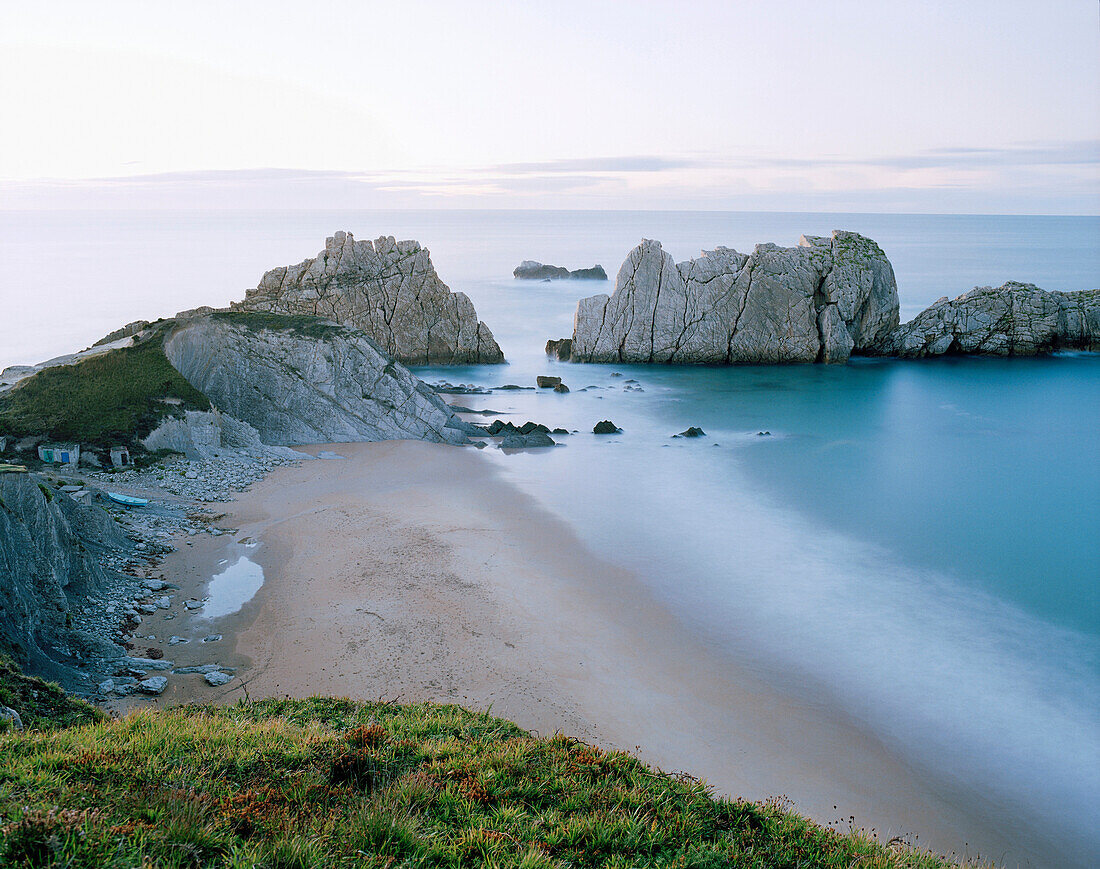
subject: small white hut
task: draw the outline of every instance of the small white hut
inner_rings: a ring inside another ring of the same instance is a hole
[[[127,448],[123,446],[114,446],[110,448],[110,457],[111,463],[114,468],[118,468],[131,467],[133,463]]]
[[[39,445],[38,450],[39,457],[43,462],[61,464],[78,464],[80,455],[80,444],[54,444],[52,445]]]

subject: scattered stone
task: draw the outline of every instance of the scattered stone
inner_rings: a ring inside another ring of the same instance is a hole
[[[154,647],[150,647],[146,649],[146,656],[153,660],[158,660],[163,659],[164,655],[163,651]]]
[[[572,348],[572,338],[563,338],[561,339],[552,339],[547,342],[545,350],[547,356],[563,361],[569,361]]]
[[[233,675],[225,672],[215,670],[204,674],[205,681],[210,685],[214,687],[218,687],[226,684],[235,678]]]
[[[155,606],[159,609],[170,609],[170,598],[167,596],[161,596],[154,601]]]
[[[169,680],[163,676],[153,676],[141,680],[139,683],[139,689],[144,693],[155,695],[161,694],[166,688]]]
[[[186,644],[190,642],[189,639],[174,635],[169,638],[168,643],[170,645]]]
[[[220,641],[222,638],[222,634],[215,634],[204,637],[202,640],[203,643],[208,643]]]
[[[620,433],[622,430],[616,426],[611,420],[605,420],[597,423],[593,429],[593,433],[598,434],[609,434]]]
[[[16,730],[23,730],[23,723],[19,714],[16,710],[6,706],[0,706],[0,722],[4,723],[6,727],[11,727]]]
[[[192,611],[200,609],[204,606],[204,602],[196,600],[187,600],[184,605],[187,609]]]
[[[156,613],[157,607],[151,604],[142,603],[137,605],[136,609],[142,614],[149,615]]]
[[[158,579],[146,579],[141,584],[144,589],[154,592],[163,590],[168,585],[165,581]]]

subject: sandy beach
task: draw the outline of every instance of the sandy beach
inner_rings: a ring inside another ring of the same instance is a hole
[[[216,631],[225,637],[213,647],[194,643],[172,650],[180,664],[217,662],[239,668],[239,678],[223,689],[209,689],[197,678],[175,680],[161,702],[323,694],[374,700],[451,702],[503,716],[544,735],[560,731],[612,748],[630,749],[658,767],[704,778],[719,792],[755,799],[784,795],[816,820],[874,828],[884,839],[903,834],[936,851],[986,854],[995,840],[973,835],[978,823],[961,811],[951,794],[936,793],[870,735],[823,703],[785,695],[701,641],[647,593],[637,577],[588,553],[568,527],[497,476],[490,462],[476,451],[415,442],[314,446],[309,452],[342,455],[277,470],[230,505],[220,524],[236,534],[196,541],[165,561],[165,572],[187,592],[202,597],[210,578],[244,555],[263,567],[264,585],[239,612],[215,619],[191,617],[193,635]]]

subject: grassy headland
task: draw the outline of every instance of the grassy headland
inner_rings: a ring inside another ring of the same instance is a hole
[[[162,326],[151,337],[132,347],[120,348],[70,364],[43,369],[0,397],[0,432],[13,436],[44,435],[54,440],[106,445],[116,443],[132,445],[150,433],[165,416],[189,410],[207,410],[210,403],[203,394],[190,385],[168,361],[162,348],[167,327]]]

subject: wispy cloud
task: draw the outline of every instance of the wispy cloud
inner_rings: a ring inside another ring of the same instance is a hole
[[[655,156],[619,156],[609,157],[562,159],[539,162],[507,163],[489,167],[486,171],[510,174],[598,173],[620,173],[657,172],[687,168],[700,165],[700,161],[683,158],[667,158]]]

